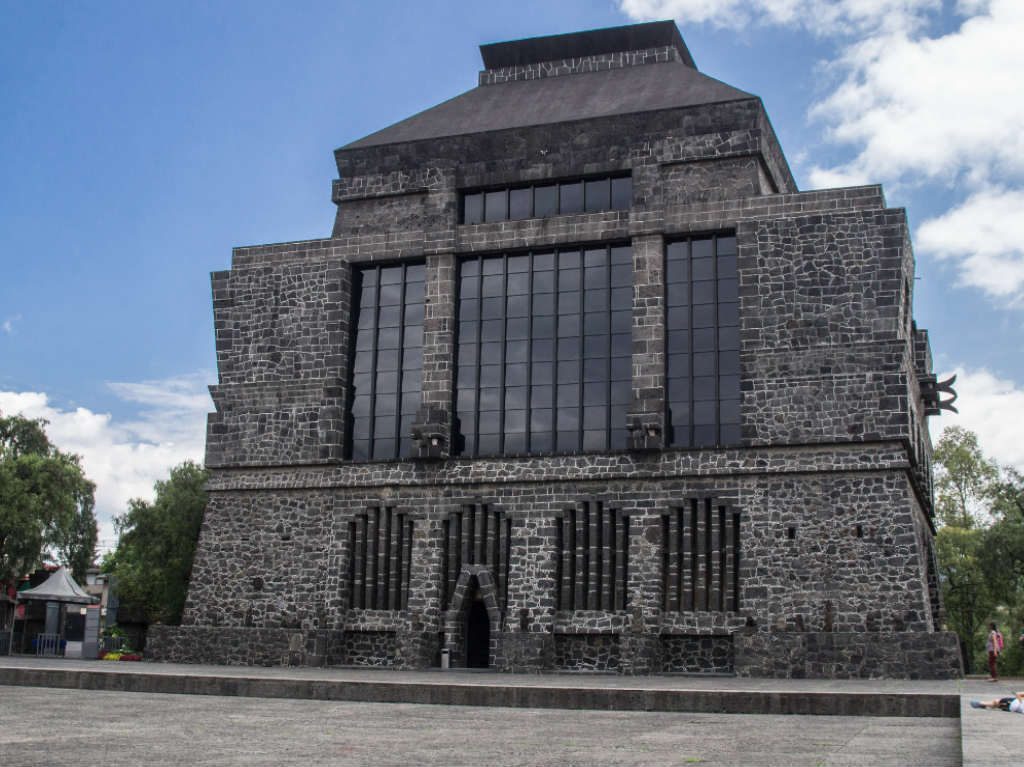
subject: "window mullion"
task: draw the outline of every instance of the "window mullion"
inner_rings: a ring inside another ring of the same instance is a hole
[[[395,405],[396,421],[394,430],[395,446],[393,457],[400,457],[402,437],[401,433],[402,409],[402,401],[403,395],[402,388],[404,368],[405,316],[406,284],[408,265],[403,263],[401,271],[401,279],[399,291],[398,359],[396,377],[396,398]]]

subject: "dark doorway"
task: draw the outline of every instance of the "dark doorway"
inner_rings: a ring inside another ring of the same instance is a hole
[[[466,639],[466,668],[488,668],[490,664],[490,621],[485,605],[478,595],[470,604],[466,617],[465,635]]]

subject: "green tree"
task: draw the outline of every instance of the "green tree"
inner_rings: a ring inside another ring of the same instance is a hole
[[[985,533],[983,529],[946,525],[938,530],[936,537],[936,552],[945,610],[948,626],[959,636],[965,671],[970,672],[982,628],[994,608],[993,596],[983,568]]]
[[[155,499],[152,503],[139,499],[130,500],[128,512],[114,519],[119,538],[115,552],[104,559],[103,569],[116,575],[121,600],[142,608],[151,622],[179,624],[187,591],[196,544],[207,500],[205,486],[208,476],[204,469],[190,460],[172,469],[168,479],[155,483]]]
[[[76,578],[83,578],[94,556],[97,537],[96,522],[93,511],[95,486],[85,476],[78,456],[61,452],[51,444],[45,433],[45,420],[0,415],[0,581],[17,578],[38,566],[51,549],[55,549],[60,562],[69,566]]]
[[[935,447],[933,456],[936,469],[936,512],[941,523],[968,528],[973,527],[980,519],[999,479],[999,469],[996,463],[986,458],[982,452],[976,434],[959,426],[951,426],[944,430]]]

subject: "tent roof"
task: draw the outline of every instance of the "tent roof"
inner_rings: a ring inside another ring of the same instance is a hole
[[[17,597],[18,601],[46,601],[85,604],[91,604],[98,600],[84,591],[74,580],[65,567],[61,567],[49,576],[46,581],[36,587],[18,592]]]

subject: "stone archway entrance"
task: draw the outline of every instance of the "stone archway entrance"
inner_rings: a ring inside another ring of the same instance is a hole
[[[465,605],[465,615],[464,628],[466,668],[488,668],[490,664],[490,619],[475,576],[470,582]]]
[[[496,603],[493,580],[489,572],[482,566],[466,565],[458,579],[452,602],[452,608],[445,614],[446,644],[452,652],[453,665],[457,667],[484,669],[492,667],[494,661],[493,640],[501,625],[501,615]]]

